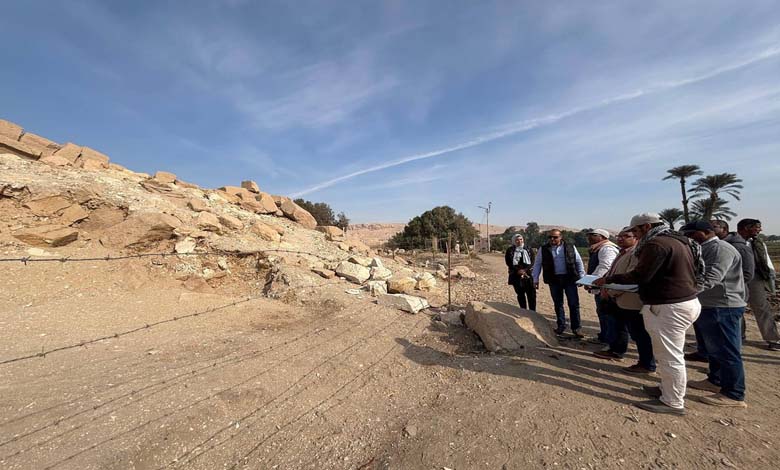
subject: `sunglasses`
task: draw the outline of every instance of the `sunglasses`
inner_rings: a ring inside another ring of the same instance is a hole
[[[559,236],[548,236],[549,239],[558,239],[562,237]]]

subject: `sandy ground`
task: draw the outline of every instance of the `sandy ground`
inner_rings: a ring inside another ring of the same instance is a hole
[[[226,295],[190,293],[156,275],[146,260],[119,262],[7,265],[2,268],[0,307],[0,467],[7,469],[248,468],[384,469],[665,468],[775,468],[780,455],[777,444],[780,354],[762,350],[754,320],[749,318],[749,340],[745,347],[749,409],[744,410],[714,409],[696,401],[699,392],[690,391],[687,417],[651,415],[629,405],[643,397],[638,387],[658,380],[624,375],[619,369],[635,360],[634,349],[624,363],[602,361],[591,355],[598,346],[569,340],[556,349],[528,350],[523,356],[488,355],[474,336],[461,327],[448,327],[425,314],[411,315],[383,308],[343,293],[345,284],[324,285],[301,306],[261,298],[252,288]],[[513,302],[514,293],[506,283],[502,257],[490,256],[473,265],[482,278],[458,283],[453,289],[457,303],[472,299]],[[592,299],[582,294],[583,316],[589,334],[597,324]],[[552,310],[547,291],[539,292],[539,310],[552,321]],[[139,328],[135,332],[79,347],[81,342]],[[691,379],[702,379],[704,368],[697,363],[688,368]],[[12,360],[62,346],[70,347],[46,356]]]

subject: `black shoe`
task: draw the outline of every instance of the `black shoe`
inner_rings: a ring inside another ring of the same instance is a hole
[[[573,330],[573,334],[575,338],[581,339],[585,338],[585,335],[580,331],[582,330],[578,328],[578,329]]]
[[[695,351],[690,353],[686,353],[684,356],[685,361],[694,362],[708,362],[708,359],[702,355],[697,351]]]
[[[683,415],[687,414],[684,408],[673,408],[667,405],[658,399],[642,402],[637,402],[633,405],[648,412],[666,414]]]
[[[767,349],[770,351],[780,351],[780,343],[768,343],[767,345]]]
[[[609,350],[604,350],[602,351],[596,351],[592,354],[598,358],[617,361],[622,361],[623,359],[622,355],[621,355]]]
[[[628,367],[623,368],[622,371],[631,374],[640,374],[649,375],[654,373],[655,371],[643,366],[639,364],[635,364]]]
[[[655,386],[643,385],[641,390],[651,397],[655,398],[659,398],[662,396],[662,392],[660,387],[659,386]]]
[[[559,327],[554,330],[555,334],[560,336],[564,334],[565,330],[565,327]]]

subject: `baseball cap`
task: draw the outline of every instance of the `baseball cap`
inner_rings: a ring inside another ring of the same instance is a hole
[[[707,231],[714,231],[713,227],[709,221],[703,220],[698,220],[694,221],[688,223],[681,227],[680,232],[686,233],[684,232]]]
[[[604,229],[592,229],[586,234],[596,234],[600,235],[605,238],[608,239],[610,235],[608,231]]]
[[[648,224],[652,224],[664,222],[660,215],[656,213],[641,213],[633,216],[629,224],[629,227],[632,228],[636,227],[640,225]]]

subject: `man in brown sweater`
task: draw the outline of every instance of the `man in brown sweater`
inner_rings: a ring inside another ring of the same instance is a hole
[[[639,240],[634,252],[638,259],[635,269],[623,274],[615,274],[598,280],[593,284],[602,285],[606,283],[625,284],[638,284],[640,298],[643,305],[641,310],[647,330],[650,335],[661,381],[661,387],[644,387],[645,392],[657,399],[635,403],[636,406],[647,411],[681,415],[685,414],[684,401],[687,378],[683,351],[686,331],[699,316],[701,306],[697,298],[697,261],[693,255],[693,250],[688,239],[671,231],[658,214],[646,213],[634,216],[629,225],[630,229]]]

